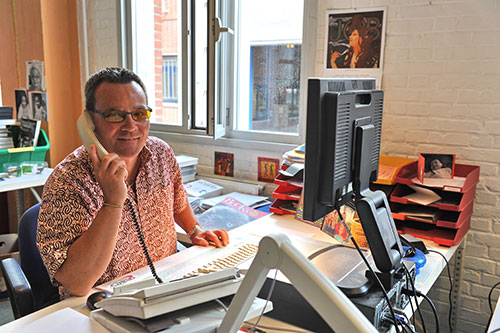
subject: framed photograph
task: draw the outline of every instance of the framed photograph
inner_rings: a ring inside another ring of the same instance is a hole
[[[214,173],[214,174],[218,175],[234,177],[234,154],[232,153],[219,152],[215,152]]]
[[[33,119],[33,115],[29,97],[27,91],[23,89],[19,89],[21,90],[15,90],[16,112],[16,116],[18,122],[22,118],[26,118]]]
[[[418,180],[423,183],[425,178],[453,179],[454,175],[455,163],[455,154],[439,154],[421,153],[418,160],[417,175]]]
[[[258,157],[258,180],[260,181],[269,182],[273,182],[278,172],[280,163],[279,159],[267,158],[262,157]]]
[[[369,9],[343,10],[327,11],[326,16],[326,37],[324,69],[325,76],[332,77],[371,77],[376,78],[377,84],[377,89],[381,87],[382,74],[383,68],[383,53],[385,41],[386,17],[386,8],[371,8]]]
[[[26,61],[26,67],[27,81],[28,90],[33,91],[45,91],[45,82],[44,69],[44,65],[43,61]]]
[[[32,115],[29,119],[42,120],[47,121],[48,119],[48,112],[47,93],[41,92],[29,92],[32,110]]]

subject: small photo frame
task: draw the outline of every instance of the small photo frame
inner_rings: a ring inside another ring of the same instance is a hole
[[[30,98],[30,102],[32,110],[32,113],[30,119],[41,120],[47,121],[48,119],[48,112],[47,93],[41,92],[33,92],[29,91]]]
[[[258,180],[260,181],[269,182],[273,182],[278,173],[280,161],[277,159],[270,158],[258,157]]]
[[[420,153],[419,156],[417,170],[417,177],[420,182],[424,183],[425,178],[453,179],[454,175],[455,163],[455,155],[453,154]]]
[[[22,118],[26,118],[33,119],[32,108],[30,103],[30,99],[27,91],[23,89],[18,89],[20,90],[15,90],[16,113],[17,115],[16,117],[18,122]]]
[[[45,91],[44,61],[38,61],[32,60],[34,61],[26,61],[26,69],[27,81],[28,90],[33,91]]]
[[[219,175],[233,177],[234,175],[234,154],[232,153],[219,152],[215,152],[214,173],[214,174]]]

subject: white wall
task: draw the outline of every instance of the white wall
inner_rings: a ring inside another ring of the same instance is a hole
[[[382,153],[386,155],[410,157],[414,158],[421,152],[443,152],[456,154],[457,163],[479,165],[481,170],[470,231],[467,235],[458,312],[458,332],[483,332],[489,315],[488,293],[492,285],[500,280],[500,198],[500,2],[484,0],[371,0],[326,0],[320,2],[318,10],[318,38],[316,71],[321,74],[324,58],[325,10],[387,6],[387,27],[384,68],[382,86],[385,96],[382,142]],[[441,330],[448,331],[448,297],[449,283],[444,272],[429,295],[434,300],[440,314]],[[425,321],[428,328],[434,321],[429,311]],[[492,296],[496,303],[499,294],[498,289]]]

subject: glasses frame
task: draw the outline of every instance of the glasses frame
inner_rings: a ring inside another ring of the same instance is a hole
[[[125,117],[120,121],[115,122],[111,121],[108,121],[105,116],[108,112],[112,112],[114,111],[110,111],[104,112],[96,109],[92,110],[89,110],[92,112],[98,114],[102,116],[106,122],[113,123],[120,123],[124,121],[125,121],[126,114],[127,115],[131,115],[132,119],[139,122],[148,120],[151,116],[152,111],[153,111],[151,107],[147,106],[146,105],[145,110],[149,111],[149,115],[148,118],[141,120],[136,120],[133,116],[134,112],[138,112],[136,111],[129,112],[125,111],[117,110],[117,112],[119,112],[125,115]]]

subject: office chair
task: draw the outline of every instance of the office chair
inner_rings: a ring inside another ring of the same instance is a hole
[[[7,286],[7,290],[14,316],[16,319],[55,303],[59,301],[59,296],[58,289],[52,285],[36,244],[36,236],[38,217],[40,206],[40,202],[27,210],[22,216],[19,223],[18,237],[21,267],[15,258],[6,258],[0,262],[0,266]]]

